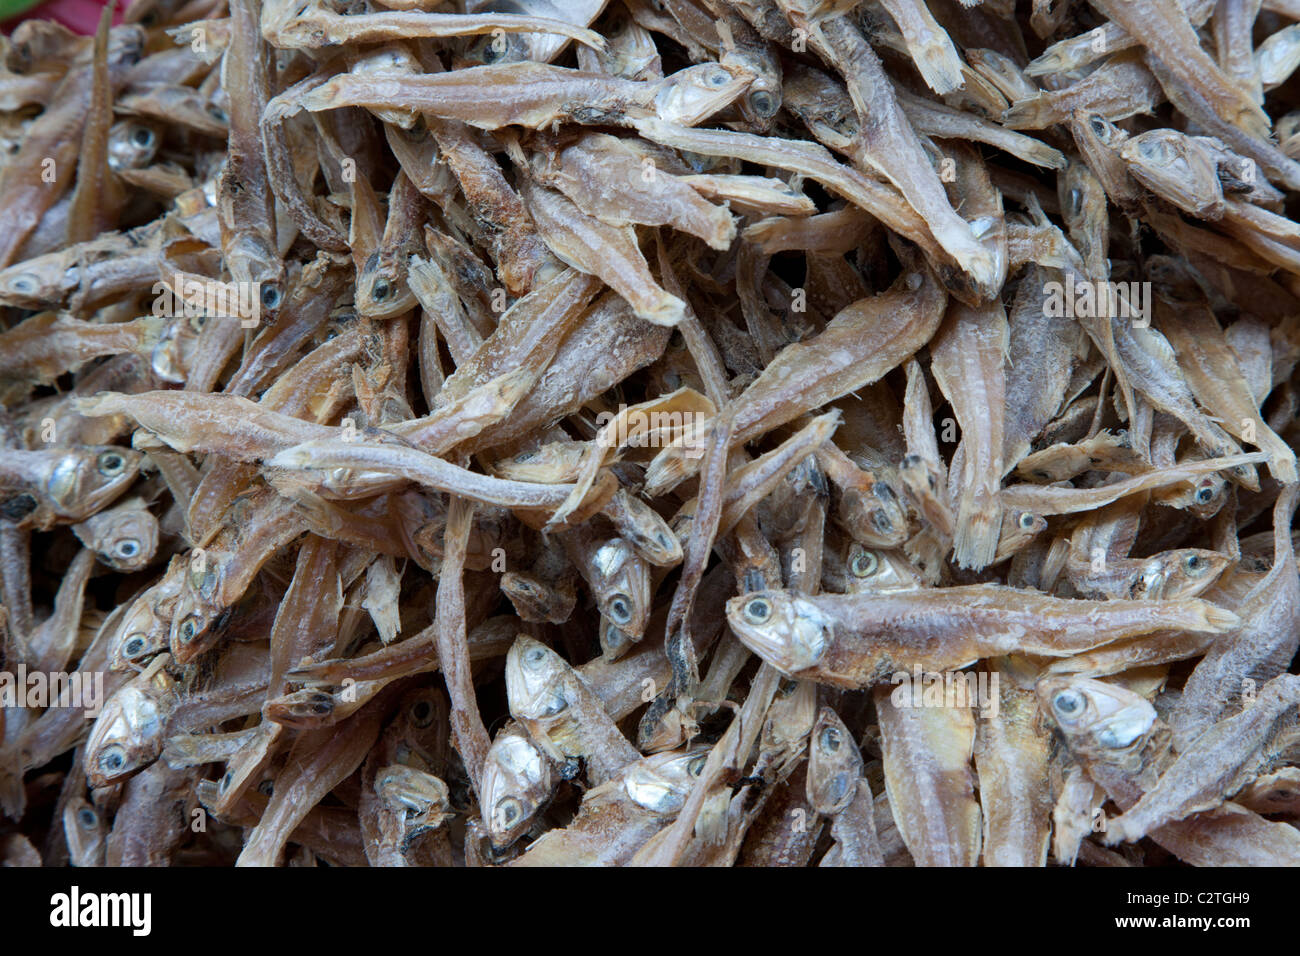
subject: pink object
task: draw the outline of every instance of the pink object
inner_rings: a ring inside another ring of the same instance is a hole
[[[93,35],[97,29],[102,10],[106,3],[99,0],[48,0],[27,12],[4,23],[4,32],[9,33],[23,20],[35,18],[55,21],[77,33],[85,35]],[[115,25],[122,23],[122,9],[126,4],[120,4],[115,12],[113,21]]]

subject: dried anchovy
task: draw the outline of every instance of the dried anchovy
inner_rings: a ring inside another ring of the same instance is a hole
[[[140,0],[90,38],[30,20],[0,44],[0,863],[23,865],[887,865],[1300,864],[1299,589],[1294,540],[1300,430],[1300,229],[1285,212],[1300,183],[1300,120],[1283,88],[1300,61],[1293,5],[1124,0],[1032,5],[709,0],[453,3]]]

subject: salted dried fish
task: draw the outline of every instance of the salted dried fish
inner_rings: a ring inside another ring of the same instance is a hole
[[[784,673],[843,687],[867,687],[918,664],[929,672],[965,666],[975,660],[1020,651],[1050,656],[1067,656],[1117,640],[1165,627],[1220,634],[1239,624],[1237,615],[1196,598],[1156,603],[1140,601],[1093,602],[1056,598],[994,585],[967,586],[902,592],[884,596],[856,594],[805,596],[783,591],[765,591],[733,598],[726,609],[732,630],[755,652]]]
[[[1300,56],[1295,0],[1095,0],[1091,3],[807,0],[386,0],[361,6],[328,0],[141,0],[88,36],[30,19],[0,43],[0,679],[0,858],[40,865],[536,866],[1269,865],[1298,863],[1296,668],[1300,590],[1294,555],[1300,396],[1300,231],[1288,216],[1300,183],[1300,122],[1290,84]],[[86,699],[9,707],[18,669]]]

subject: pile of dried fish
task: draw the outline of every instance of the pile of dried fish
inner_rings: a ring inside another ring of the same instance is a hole
[[[1300,231],[1284,209],[1300,190],[1299,7],[1295,0],[862,0],[141,0],[92,38],[27,21],[0,48],[0,442],[0,851],[7,862],[89,865],[1031,865],[1300,864],[1300,588],[1293,542],[1300,418]]]

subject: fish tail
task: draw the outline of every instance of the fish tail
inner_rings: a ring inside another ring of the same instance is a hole
[[[954,555],[960,567],[973,570],[979,570],[993,563],[996,554],[1000,531],[1002,508],[998,495],[995,491],[992,495],[965,495],[962,500],[954,543]]]
[[[1035,96],[1015,101],[1002,115],[1002,125],[1011,130],[1029,130],[1042,129],[1056,122],[1052,115],[1051,101],[1046,94],[1041,92]]]
[[[1240,623],[1240,618],[1232,611],[1204,601],[1198,601],[1201,621],[1197,626],[1198,630],[1220,633],[1235,629]]]
[[[943,42],[946,38],[946,34],[942,39],[921,45],[913,46],[910,51],[914,63],[929,87],[938,95],[944,95],[960,87],[963,83],[962,64],[951,41]]]
[[[653,459],[646,472],[644,493],[650,498],[665,493],[698,471],[698,459],[691,460],[686,458],[681,448],[670,446]]]
[[[1284,484],[1292,484],[1300,480],[1297,470],[1297,461],[1295,453],[1284,440],[1265,425],[1264,430],[1258,433],[1257,447],[1269,454],[1268,467],[1274,478]]]

